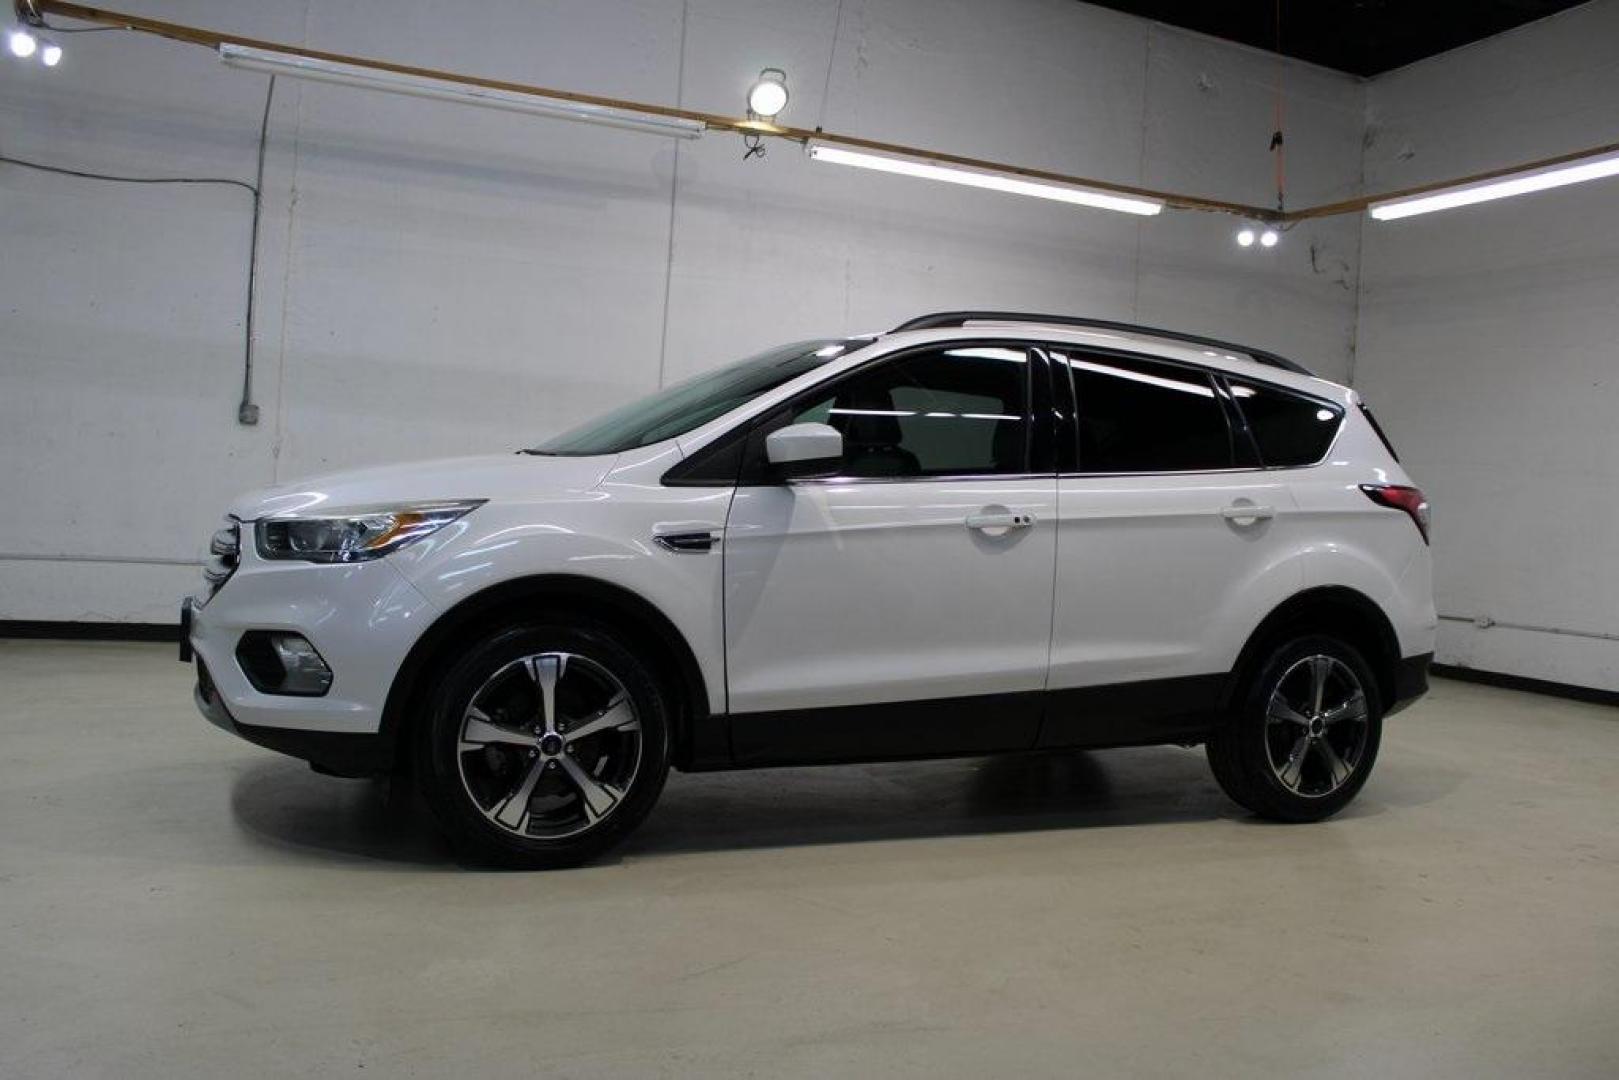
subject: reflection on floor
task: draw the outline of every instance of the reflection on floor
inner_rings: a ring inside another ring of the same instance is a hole
[[[601,866],[558,874],[500,874],[458,867],[404,788],[327,778],[211,729],[191,712],[186,672],[163,646],[0,642],[0,1076],[191,1076],[381,1068],[396,1074],[595,1075],[984,1075],[1175,1074],[1613,1075],[1619,1072],[1619,904],[1619,723],[1610,709],[1440,681],[1431,697],[1390,722],[1376,776],[1350,812],[1320,827],[1270,827],[1241,814],[1214,787],[1199,752],[1174,748],[674,777],[657,811],[619,855]]]

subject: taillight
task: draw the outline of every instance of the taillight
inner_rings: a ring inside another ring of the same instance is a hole
[[[1409,516],[1418,529],[1425,543],[1430,543],[1429,531],[1430,509],[1427,499],[1419,489],[1412,486],[1364,484],[1359,487],[1372,501],[1382,506],[1402,511]]]

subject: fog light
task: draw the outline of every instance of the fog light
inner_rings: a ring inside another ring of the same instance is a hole
[[[255,688],[262,693],[295,696],[322,696],[329,690],[334,675],[313,645],[300,634],[284,631],[250,631],[242,636],[235,653],[244,673]]]

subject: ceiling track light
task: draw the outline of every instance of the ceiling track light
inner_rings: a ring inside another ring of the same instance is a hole
[[[768,120],[772,119],[784,109],[789,98],[786,82],[786,73],[781,69],[768,67],[761,70],[758,78],[749,90],[747,101],[749,115]]]
[[[1611,153],[1568,163],[1480,181],[1452,186],[1373,203],[1368,208],[1369,215],[1376,220],[1393,220],[1527,194],[1594,180],[1619,176],[1619,153]]]
[[[39,49],[40,40],[25,28],[48,15],[95,23],[103,27],[151,34],[220,51],[237,50],[236,66],[381,90],[501,108],[691,139],[711,130],[804,143],[816,160],[832,161],[831,150],[844,148],[840,163],[1147,215],[1169,208],[1226,214],[1255,225],[1253,244],[1268,246],[1260,227],[1282,230],[1304,221],[1366,212],[1376,220],[1391,220],[1619,175],[1619,142],[1596,146],[1457,179],[1289,210],[1197,195],[1122,185],[912,147],[777,124],[760,116],[738,117],[493,80],[246,39],[202,27],[150,18],[64,0],[13,0],[23,24],[7,33],[9,50],[29,57]]]
[[[38,33],[34,23],[14,25],[6,31],[6,46],[11,55],[20,59],[26,59],[37,56],[45,67],[57,67],[63,56],[63,48],[49,37]]]
[[[6,31],[7,50],[15,57],[22,59],[26,59],[34,55],[39,46],[38,37],[26,26],[13,26]]]
[[[905,146],[780,125],[757,115],[740,117],[573,92],[334,53],[245,38],[202,27],[101,8],[66,0],[13,0],[24,5],[28,15],[65,17],[111,28],[154,35],[215,50],[235,66],[270,73],[499,108],[692,139],[707,131],[733,132],[748,138],[778,138],[798,143],[821,142],[867,156],[884,153],[953,175],[920,174],[947,181],[1146,215],[1159,214],[1165,207],[1230,214],[1260,220],[1272,220],[1272,210],[1226,200],[1136,187]],[[774,102],[767,97],[758,104],[771,107]],[[907,171],[890,165],[886,171]],[[770,68],[760,74],[774,77]]]
[[[1280,233],[1277,229],[1271,226],[1244,225],[1235,235],[1235,239],[1238,246],[1246,249],[1254,246],[1256,242],[1263,248],[1273,248],[1279,243]]]
[[[424,76],[226,42],[218,46],[218,56],[227,66],[270,74],[471,105],[687,139],[700,137],[707,125],[698,120],[551,97]]]
[[[1160,213],[1166,204],[1161,200],[1124,196],[1075,185],[1028,179],[991,170],[938,162],[923,158],[883,152],[857,151],[810,140],[805,147],[811,160],[844,165],[1039,198],[1142,216],[1152,216]]]

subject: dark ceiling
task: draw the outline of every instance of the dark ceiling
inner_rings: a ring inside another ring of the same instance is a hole
[[[1461,46],[1578,5],[1584,0],[1281,0],[1281,53],[1356,75],[1370,76]],[[1273,51],[1277,51],[1277,0],[1087,0],[1097,5]]]

